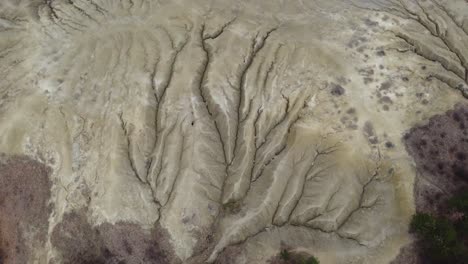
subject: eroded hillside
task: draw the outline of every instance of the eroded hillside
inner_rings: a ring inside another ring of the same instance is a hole
[[[13,263],[271,263],[283,248],[315,256],[323,263],[390,263],[412,239],[408,232],[408,223],[415,210],[414,185],[423,162],[403,142],[404,134],[433,116],[450,110],[468,96],[468,2],[460,0],[263,1],[107,0],[53,0],[35,1],[5,0],[0,3],[0,150],[0,260]],[[27,218],[26,225],[17,224],[20,218]]]

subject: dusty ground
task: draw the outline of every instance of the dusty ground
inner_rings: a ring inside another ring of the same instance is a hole
[[[391,263],[413,239],[408,233],[408,222],[416,209],[436,210],[431,190],[455,188],[440,177],[466,177],[465,101],[468,94],[468,3],[463,0],[310,0],[248,0],[238,1],[216,0],[51,0],[41,1],[3,0],[0,5],[0,150],[11,162],[1,168],[1,201],[8,200],[7,216],[1,223],[1,234],[21,246],[23,254],[12,253],[11,246],[2,245],[2,257],[6,263],[71,263],[82,262],[121,263],[267,263],[285,247],[317,256],[321,263]],[[14,230],[20,216],[34,219],[37,230]],[[13,195],[14,186],[25,188],[22,195]],[[14,176],[25,169],[26,173],[18,179]],[[14,161],[20,154],[27,162]]]

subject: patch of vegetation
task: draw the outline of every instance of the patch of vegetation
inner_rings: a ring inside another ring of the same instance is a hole
[[[416,233],[420,239],[420,245],[424,256],[422,256],[427,263],[451,263],[455,264],[468,263],[468,249],[465,242],[468,241],[468,193],[465,192],[452,198],[448,201],[448,212],[440,217],[425,213],[418,213],[413,216],[410,226],[410,231]]]
[[[281,259],[286,261],[290,260],[291,256],[288,250],[284,249],[282,251],[281,249],[280,255]]]
[[[454,209],[459,211],[460,212],[464,213],[468,213],[468,192],[464,192],[451,198],[448,202],[449,205],[451,209]]]
[[[286,249],[281,250],[281,251],[279,256],[282,262],[280,263],[289,264],[320,264],[319,260],[314,256],[313,256],[302,254],[291,252]]]
[[[238,201],[234,202],[230,202],[226,204],[223,205],[224,210],[225,210],[229,213],[234,214],[239,213],[241,208],[241,203]]]
[[[465,238],[465,239],[468,238],[468,192],[463,192],[463,193],[456,196],[450,199],[448,202],[449,207],[454,214],[455,221],[454,223],[456,231],[457,229],[458,234]]]
[[[67,264],[104,264],[127,263],[153,264],[156,263],[170,263],[171,257],[170,251],[163,246],[166,242],[166,234],[155,225],[149,234],[138,225],[130,223],[120,222],[114,224],[104,223],[98,226],[92,226],[88,221],[86,215],[86,209],[82,209],[64,214],[62,221],[55,226],[52,232],[51,238],[51,242],[55,249],[60,252],[62,259],[60,263]],[[27,263],[25,262],[16,262],[19,263]]]
[[[304,264],[318,264],[320,263],[316,257],[312,256],[308,258],[304,261]]]

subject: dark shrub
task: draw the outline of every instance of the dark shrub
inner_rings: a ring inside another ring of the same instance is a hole
[[[280,256],[282,260],[286,260],[285,261],[290,259],[291,257],[289,251],[285,249],[281,250]]]
[[[445,218],[437,217],[424,213],[418,213],[413,216],[410,226],[411,231],[416,233],[420,239],[420,244],[424,254],[424,258],[428,258],[428,263],[468,263],[468,251],[463,242],[460,238],[455,225],[452,222]]]
[[[460,194],[451,198],[448,202],[448,203],[451,208],[456,210],[465,214],[468,214],[468,192],[464,192]]]
[[[316,257],[312,256],[308,258],[303,262],[306,264],[318,264],[320,263]]]

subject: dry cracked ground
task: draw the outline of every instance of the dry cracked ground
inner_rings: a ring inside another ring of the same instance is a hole
[[[5,264],[200,263],[280,263],[278,256],[281,249],[317,256],[321,263],[416,263],[410,249],[413,238],[408,232],[408,224],[417,207],[431,211],[431,203],[468,182],[468,140],[465,122],[468,118],[468,1],[461,0],[153,0],[4,0],[0,1],[0,202],[0,263]],[[456,185],[446,179],[460,179]]]

